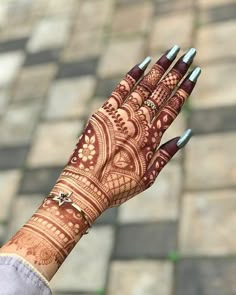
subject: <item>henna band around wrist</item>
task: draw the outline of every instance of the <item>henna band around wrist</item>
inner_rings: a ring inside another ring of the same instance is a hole
[[[80,213],[82,217],[88,225],[90,229],[91,227],[91,225],[83,210],[76,204],[73,201],[70,197],[72,193],[64,193],[60,191],[58,195],[55,195],[51,193],[46,197],[48,197],[53,198],[51,199],[57,202],[59,206],[63,205],[65,203],[70,203],[72,207],[74,207]],[[88,230],[84,233],[87,234],[88,234],[89,230]]]

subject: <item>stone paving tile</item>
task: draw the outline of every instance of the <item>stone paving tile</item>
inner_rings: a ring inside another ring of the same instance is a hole
[[[110,208],[104,212],[95,222],[95,224],[115,224],[117,222],[118,208]]]
[[[28,169],[25,170],[22,179],[21,185],[19,189],[19,193],[22,194],[48,194],[51,190],[63,169],[63,167],[47,167],[49,168]]]
[[[92,76],[81,76],[81,78],[73,79],[65,79],[57,80],[53,83],[49,93],[47,104],[45,110],[45,117],[48,119],[55,119],[76,118],[80,118],[86,111],[89,99],[91,98],[94,92],[95,86],[95,78]]]
[[[72,290],[72,292],[69,290],[68,290],[64,292],[59,292],[61,291],[57,292],[57,291],[52,294],[55,295],[97,295],[99,294],[99,290],[98,292],[76,292],[78,291],[74,292]]]
[[[58,79],[73,77],[83,76],[88,75],[95,75],[95,74],[97,67],[98,59],[96,58],[88,58],[88,59],[80,61],[75,62],[61,63],[59,69],[57,76]]]
[[[4,238],[6,230],[6,227],[2,224],[0,224],[0,248],[4,243]]]
[[[0,41],[0,52],[4,52],[15,51],[24,50],[26,42],[27,42],[28,38],[26,37],[24,38],[22,38],[10,40],[4,41]]]
[[[128,224],[120,226],[117,231],[117,238],[115,246],[114,254],[114,258],[119,259],[151,258],[166,257],[171,251],[175,250],[176,246],[176,224],[173,222],[159,222],[157,223],[135,224]]]
[[[199,136],[193,137],[186,147],[186,164],[185,168],[186,174],[186,185],[187,189],[196,190],[224,188],[234,186],[236,185],[236,158],[233,156],[235,152],[236,138],[235,132],[230,133]]]
[[[214,295],[231,295],[236,294],[236,283],[234,274],[236,270],[236,262],[235,258],[225,258],[209,259],[203,258],[205,259],[188,259],[180,261],[177,266],[177,278],[176,295],[197,295],[201,294]]]
[[[135,65],[141,61],[143,57],[144,44],[144,40],[140,37],[131,38],[122,40],[118,40],[114,39],[109,43],[105,52],[103,56],[100,61],[98,69],[98,75],[103,78],[107,77],[116,76],[121,75],[119,74],[125,75],[128,71],[130,69]]]
[[[87,292],[96,292],[100,289],[104,289],[108,267],[108,263],[113,245],[114,231],[112,227],[108,226],[97,226],[92,229],[88,235],[84,236],[72,251],[69,256],[58,271],[56,276],[51,280],[50,285],[53,291],[64,291],[68,290],[72,292],[82,291]]]
[[[70,23],[69,18],[65,18],[61,17],[63,18],[49,18],[43,19],[39,22],[27,44],[27,50],[32,53],[47,49],[54,48],[58,48],[63,47],[65,43],[67,40],[70,28]]]
[[[16,147],[10,147],[0,148],[0,169],[9,169],[22,168],[24,164],[25,159],[29,148],[27,147],[29,146],[18,146]]]
[[[196,110],[192,113],[190,118],[189,127],[193,129],[194,130],[194,134],[215,133],[220,132],[235,131],[236,129],[235,112],[236,114],[236,106],[227,106],[225,107],[221,107],[206,109]]]
[[[0,54],[0,87],[10,86],[8,85],[13,82],[14,78],[15,78],[20,67],[23,62],[24,58],[24,56],[23,52],[19,51],[17,51],[13,52]]]
[[[176,163],[171,163],[165,167],[158,177],[155,183],[148,189],[121,206],[119,210],[119,219],[121,223],[127,223],[138,222],[136,223],[150,222],[162,220],[176,220],[178,217],[178,207],[179,199],[182,188],[182,176],[180,164]]]
[[[154,260],[150,261],[146,260],[138,260],[136,261],[116,261],[111,264],[110,277],[108,287],[107,295],[131,295],[129,294],[137,295],[141,294],[150,295],[156,294],[163,295],[172,295],[173,269],[172,263],[168,262]]]
[[[71,38],[63,54],[62,55],[63,60],[67,62],[71,61],[72,60],[79,60],[91,58],[99,56],[101,54],[104,47],[104,33],[102,29],[100,29],[89,31],[85,31],[80,28],[77,30],[75,29]]]
[[[37,21],[39,17],[42,17],[45,1],[1,1],[3,6],[5,4],[5,12],[4,10],[5,17],[5,21],[3,21],[2,26],[3,28],[0,33],[1,39],[12,39],[24,37],[28,35],[32,32],[32,29]]]
[[[66,164],[74,148],[77,141],[78,136],[82,130],[82,122],[78,121],[73,121],[69,122],[65,122],[45,123],[39,124],[36,133],[35,140],[31,148],[28,158],[28,165],[31,167],[57,166]]]
[[[6,27],[6,24],[1,27],[5,29],[1,29],[0,34],[1,43],[2,42],[6,42],[11,40],[28,38],[32,31],[33,25],[33,24],[29,22],[24,24],[18,25],[13,25],[15,24],[7,25]]]
[[[121,80],[124,78],[122,77],[121,78],[99,79],[97,83],[97,87],[95,93],[96,96],[99,97],[103,97],[108,98]],[[125,73],[128,72],[129,69],[127,67],[126,72],[124,72],[123,75],[124,77]]]
[[[53,64],[45,64],[47,65],[42,65],[31,67],[23,67],[17,79],[13,94],[13,101],[22,101],[26,99],[39,99],[44,98],[55,74],[56,70],[56,66]]]
[[[236,254],[236,243],[234,235],[236,218],[235,212],[236,208],[236,200],[235,198],[236,190],[227,190],[219,191],[220,190],[212,192],[202,192],[190,193],[185,195],[183,203],[182,216],[179,236],[181,253],[188,256],[199,255],[225,255]]]
[[[228,3],[232,3],[232,0],[199,0],[199,6],[202,10],[203,9],[211,7],[216,6],[226,5]]]
[[[236,90],[236,85],[234,77],[236,63],[234,61],[220,64],[205,66],[203,69],[202,74],[199,80],[199,87],[196,87],[191,100],[191,106],[195,109],[214,107],[230,106],[236,104],[235,94]],[[223,84],[222,82],[222,77],[225,77]]]
[[[76,16],[76,21],[75,26],[78,28],[82,27],[85,31],[91,31],[99,29],[104,29],[112,20],[112,13],[114,5],[114,1],[112,0],[87,0],[82,2],[79,8],[77,18]]]
[[[138,4],[136,3],[127,7],[126,5],[124,6],[118,7],[115,11],[111,26],[112,34],[120,34],[135,33],[140,32],[138,33],[143,33],[147,32],[150,27],[151,19],[152,21],[153,6],[151,2],[145,2]]]
[[[60,51],[59,49],[51,49],[49,50],[43,50],[39,52],[35,53],[28,53],[26,56],[24,64],[25,68],[27,66],[34,66],[40,64],[47,64],[55,62],[57,62],[59,57]]]
[[[86,114],[87,118],[90,118],[94,112],[95,112],[103,105],[107,98],[103,98],[95,97],[90,103],[88,108],[87,109],[87,115],[85,110],[85,116]]]
[[[38,195],[20,195],[15,199],[12,210],[12,215],[10,216],[14,216],[14,218],[10,218],[9,221],[6,232],[5,241],[6,241],[12,237],[30,218],[38,208],[41,204],[44,198],[44,196]]]
[[[175,12],[184,12],[193,8],[193,1],[179,0],[164,0],[166,1],[160,0],[154,0],[155,8],[155,15],[160,16],[161,16],[164,14],[166,14]]]
[[[46,0],[38,1],[40,0],[32,1],[23,1],[19,0],[14,2],[14,6],[11,2],[12,1],[7,1],[8,9],[8,16],[12,16],[8,23],[14,24],[12,23],[18,23],[18,25],[24,24],[24,21],[28,21],[35,18],[37,19],[38,16],[42,17],[43,16],[46,4]]]
[[[0,218],[0,222],[6,221],[8,218],[10,212],[10,208],[16,192],[17,192],[21,176],[21,172],[18,170],[9,170],[7,171],[0,171],[0,185],[1,189],[0,198],[1,203]]]
[[[234,48],[234,39],[230,37],[236,34],[236,20],[231,20],[233,21],[229,21],[221,23],[215,23],[208,25],[200,27],[198,34],[197,42],[196,46],[198,49],[198,54],[196,58],[196,62],[200,64],[207,63],[214,61],[218,59],[235,58],[236,54]],[[226,43],[227,45],[227,50],[226,47]]]
[[[6,3],[2,3],[1,1],[0,6],[0,25],[1,27],[5,25],[7,20],[7,7]]]
[[[81,1],[79,0],[48,0],[47,3],[48,4],[46,8],[45,14],[46,16],[67,17],[74,17],[75,12],[76,13]]]
[[[9,99],[10,98],[9,95],[8,91],[5,89],[0,89],[0,116],[5,113],[5,109],[6,110]]]
[[[208,23],[223,22],[230,20],[234,20],[235,19],[236,11],[236,3],[230,2],[229,2],[222,5],[212,6],[207,9],[204,9],[200,10],[200,12],[199,21],[201,25],[204,24]]]
[[[166,50],[171,47],[175,44],[178,44],[182,48],[186,49],[191,46],[191,39],[193,27],[193,13],[189,12],[183,13],[177,13],[161,17],[156,17],[154,21],[153,27],[153,31],[150,37],[150,41],[149,50],[151,53],[157,50]],[[181,34],[178,33],[181,31]]]
[[[0,146],[16,146],[29,144],[32,136],[33,131],[41,110],[42,106],[40,102],[28,102],[22,105],[11,105],[5,113],[2,120],[0,127],[0,136],[1,140],[0,142]]]
[[[116,0],[117,6],[117,7],[125,5],[124,6],[132,5],[136,4],[143,3],[143,0]]]

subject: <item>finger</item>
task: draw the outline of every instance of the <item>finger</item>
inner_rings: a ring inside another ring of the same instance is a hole
[[[162,56],[154,65],[151,69],[141,80],[135,88],[134,90],[122,106],[122,108],[130,107],[135,111],[142,105],[144,100],[147,99],[154,90],[156,87],[158,83],[164,74],[170,66],[176,57],[180,49],[179,46],[175,45]]]
[[[111,110],[115,110],[121,106],[128,95],[140,78],[141,78],[149,64],[151,60],[151,58],[150,57],[146,57],[140,64],[136,65],[128,72],[124,78],[117,86],[114,90],[111,95],[102,106],[104,108],[108,108]]]
[[[153,156],[153,157],[148,166],[148,168],[143,179],[147,188],[151,186],[154,182],[156,178],[163,168],[178,151],[179,150],[185,146],[190,139],[192,135],[192,131],[193,130],[189,129],[180,137],[176,137],[165,143],[159,148]]]
[[[196,84],[197,80],[201,73],[201,68],[197,67],[186,77],[173,97],[169,99],[165,106],[154,120],[153,119],[152,126],[152,132],[156,132],[158,130],[159,134],[163,135],[165,131],[172,123],[180,112],[185,102],[193,90]]]
[[[161,109],[165,103],[171,95],[173,91],[184,76],[187,72],[190,66],[191,65],[196,54],[196,48],[192,48],[187,51],[187,53],[181,57],[172,69],[163,79],[158,85],[150,97],[145,101],[143,105],[140,109],[146,116],[149,124],[155,116]]]

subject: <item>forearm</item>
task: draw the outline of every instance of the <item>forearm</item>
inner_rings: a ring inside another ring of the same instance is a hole
[[[51,280],[66,258],[88,228],[88,224],[79,211],[73,207],[71,203],[65,202],[60,205],[58,201],[53,200],[53,197],[59,196],[60,191],[65,192],[63,193],[71,192],[71,188],[65,186],[64,183],[62,191],[60,184],[56,184],[51,192],[51,196],[46,197],[41,205],[33,215],[21,229],[0,249],[0,253],[5,253],[18,254],[30,263],[49,281]],[[70,197],[75,205],[77,202],[78,194],[73,193]]]

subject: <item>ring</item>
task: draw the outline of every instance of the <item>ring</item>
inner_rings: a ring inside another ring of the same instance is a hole
[[[145,102],[144,100],[144,104],[151,108],[151,109],[156,111],[157,109],[156,105],[150,100],[146,100]]]

